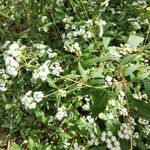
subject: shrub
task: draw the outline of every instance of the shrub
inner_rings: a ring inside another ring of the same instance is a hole
[[[150,95],[150,45],[149,41],[150,37],[150,2],[145,0],[128,0],[124,1],[112,0],[114,1],[106,0],[101,1],[97,0],[31,0],[19,1],[2,0],[0,3],[0,41],[1,39],[0,52],[0,123],[1,127],[0,132],[1,137],[0,144],[1,149],[5,149],[18,150],[22,149],[37,150],[61,150],[65,149],[80,150],[101,150],[105,149],[116,150],[130,150],[134,149],[145,150],[150,148],[150,105],[149,101]]]

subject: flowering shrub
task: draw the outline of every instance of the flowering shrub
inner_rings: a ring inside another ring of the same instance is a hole
[[[0,5],[0,54],[0,134],[0,149],[20,150],[22,149],[37,150],[133,150],[146,150],[150,149],[150,65],[150,4],[149,0],[128,0],[124,1],[112,0],[42,0],[38,1],[34,0],[19,0],[15,1],[7,0],[1,0]]]

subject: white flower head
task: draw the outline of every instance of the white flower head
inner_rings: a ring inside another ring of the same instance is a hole
[[[58,107],[57,112],[55,118],[60,121],[65,117],[67,116],[66,108],[67,107],[63,106],[59,108]]]

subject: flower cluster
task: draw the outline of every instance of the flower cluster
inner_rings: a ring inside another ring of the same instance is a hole
[[[149,121],[145,119],[141,118],[139,118],[138,121],[140,124],[147,125],[149,124]]]
[[[50,73],[54,75],[59,76],[62,71],[63,73],[63,70],[59,63],[57,62],[52,62],[48,60],[45,62],[40,66],[38,66],[38,69],[35,69],[32,77],[34,81],[35,80],[40,79],[43,81],[44,81],[48,78],[47,77]]]
[[[119,141],[117,139],[112,133],[111,131],[106,131],[108,132],[103,132],[101,138],[102,141],[107,143],[106,144],[106,145],[108,149],[113,150],[121,150]]]
[[[67,29],[71,29],[72,30],[67,33],[68,34],[63,34],[63,37],[62,35],[64,42],[64,48],[67,52],[68,51],[72,53],[75,53],[80,56],[82,55],[80,43],[77,39],[82,37],[83,41],[87,41],[93,38],[95,36],[93,35],[97,33],[98,32],[94,33],[93,34],[93,29],[98,27],[99,31],[98,29],[99,34],[98,34],[100,38],[102,37],[103,33],[103,29],[106,24],[106,22],[105,21],[100,19],[101,20],[96,20],[94,21],[90,19],[84,22],[84,24],[79,26],[77,23],[72,23],[73,18],[71,17],[65,17],[63,20],[66,25],[66,31]]]
[[[57,109],[57,112],[55,118],[60,121],[65,117],[67,117],[66,107],[64,106],[60,107]]]
[[[62,97],[66,97],[67,95],[67,91],[63,89],[60,89],[59,91],[59,95]]]
[[[17,69],[19,66],[19,62],[18,62],[20,59],[21,51],[19,50],[19,46],[15,41],[14,43],[10,45],[7,51],[5,51],[4,56],[5,63],[6,67],[6,73],[10,75],[15,77],[15,75],[16,77],[18,73]]]
[[[84,98],[85,102],[86,103],[82,106],[83,110],[88,111],[90,110],[90,100],[86,95]]]
[[[120,126],[120,130],[118,132],[118,136],[122,139],[126,139],[127,140],[131,138],[133,134],[134,128],[134,126],[128,123],[126,123],[128,124],[124,123]]]
[[[0,83],[0,91],[4,91],[3,92],[7,90],[5,83]]]
[[[35,91],[34,94],[32,91],[28,91],[21,99],[21,103],[24,105],[25,109],[35,109],[38,103],[42,101],[44,97],[44,96],[43,92],[39,91]]]

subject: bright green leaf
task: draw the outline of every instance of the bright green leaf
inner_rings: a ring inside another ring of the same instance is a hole
[[[12,144],[11,142],[10,150],[21,150],[21,149],[17,143],[13,142]]]
[[[129,44],[129,47],[132,48],[137,48],[135,47],[139,46],[139,44],[141,44],[144,40],[144,38],[139,36],[134,35],[130,35],[129,40],[128,38],[127,44]]]
[[[80,62],[78,62],[78,65],[79,71],[81,75],[84,82],[86,82],[88,79],[87,75]]]

